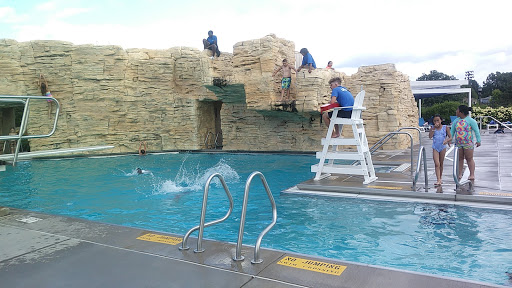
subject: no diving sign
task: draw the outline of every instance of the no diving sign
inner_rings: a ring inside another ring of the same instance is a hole
[[[340,265],[323,262],[293,257],[285,257],[280,260],[277,264],[296,268],[328,274],[340,276],[347,267],[347,266]]]

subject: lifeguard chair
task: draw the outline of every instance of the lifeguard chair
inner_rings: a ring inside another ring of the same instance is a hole
[[[316,172],[314,180],[318,180],[330,176],[330,174],[363,175],[364,179],[363,184],[369,184],[377,179],[373,165],[361,114],[366,108],[362,106],[366,92],[363,90],[355,96],[354,106],[342,107],[335,107],[327,133],[326,138],[322,138],[321,142],[323,146],[323,150],[316,153],[316,158],[319,159],[319,163],[311,166],[311,172]],[[339,127],[340,134],[340,138],[331,138],[334,129],[335,125],[351,125],[354,137],[348,138],[341,138],[342,126]],[[351,118],[338,118],[337,115],[339,110],[343,108],[351,108],[353,109]],[[338,151],[338,146],[356,146],[358,152]],[[345,163],[335,163],[335,160],[346,160]],[[352,164],[347,164],[348,161],[353,161]],[[330,145],[333,148],[329,151]]]

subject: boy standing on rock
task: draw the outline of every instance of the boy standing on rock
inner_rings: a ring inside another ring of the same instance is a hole
[[[283,65],[278,68],[271,76],[275,76],[278,72],[282,70],[283,77],[281,83],[281,98],[280,102],[285,101],[285,102],[291,100],[290,97],[291,72],[291,70],[295,71],[297,74],[297,70],[293,67],[289,66],[287,59],[282,60]],[[286,99],[284,96],[286,90]]]

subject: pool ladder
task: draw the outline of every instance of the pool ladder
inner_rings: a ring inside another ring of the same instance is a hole
[[[181,250],[188,250],[187,242],[189,237],[194,231],[199,230],[197,241],[197,247],[194,252],[199,253],[203,252],[202,242],[204,230],[204,228],[224,221],[230,216],[233,209],[233,200],[228,188],[221,174],[219,173],[213,173],[208,179],[205,185],[200,222],[199,226],[195,226],[187,232],[183,238],[182,245],[178,248]],[[255,171],[248,178],[246,182],[238,236],[235,255],[233,258],[234,261],[240,261],[244,260],[244,256],[241,255],[241,252],[243,237],[250,185],[255,176],[259,176],[263,184],[272,207],[272,221],[258,236],[254,249],[254,258],[250,263],[257,264],[264,262],[259,255],[260,246],[263,236],[277,223],[277,214],[276,205],[270,189],[264,176],[261,172]],[[211,182],[216,177],[219,179],[224,189],[229,201],[229,209],[225,216],[220,219],[205,223],[205,217],[207,205],[209,187]]]

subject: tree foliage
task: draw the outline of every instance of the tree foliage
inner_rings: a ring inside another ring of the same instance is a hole
[[[512,72],[507,72],[503,73],[499,72],[489,74],[486,80],[484,81],[482,89],[482,97],[492,96],[490,105],[493,107],[506,106],[512,106]]]
[[[428,98],[422,99],[422,105],[425,107],[429,107],[436,104],[445,102],[450,101],[455,101],[462,104],[462,100],[466,97],[466,94],[453,94],[451,95],[447,95]],[[446,74],[435,70],[431,70],[429,74],[422,73],[422,76],[418,77],[416,81],[425,81],[446,80],[459,80],[455,76]],[[478,85],[477,88],[478,90]]]
[[[450,116],[455,116],[458,107],[462,103],[458,101],[449,101],[447,102],[441,103],[437,103],[431,106],[424,109],[422,109],[422,116],[427,122],[433,116],[437,114],[439,114],[443,120],[443,124],[447,124],[451,123]]]
[[[425,81],[444,80],[459,80],[454,76],[445,74],[436,70],[431,70],[429,74],[422,73],[422,76],[418,77],[417,80],[418,81]]]

